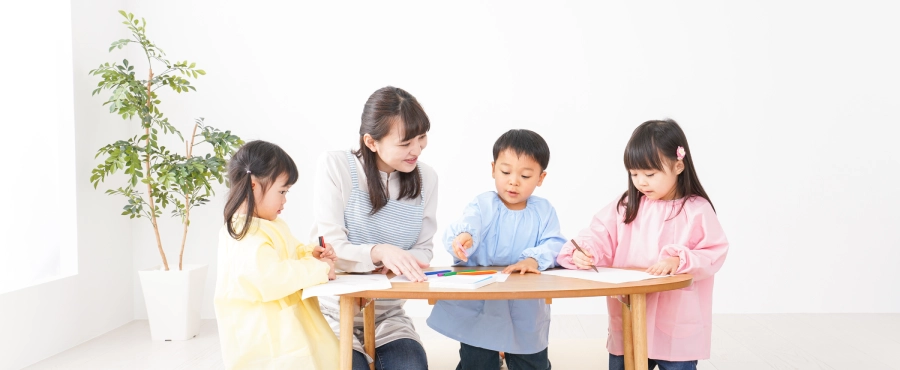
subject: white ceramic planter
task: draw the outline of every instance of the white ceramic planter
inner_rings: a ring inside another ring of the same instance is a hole
[[[152,340],[187,340],[193,338],[199,333],[200,321],[200,311],[208,265],[184,265],[184,270],[178,271],[176,265],[174,270],[170,265],[170,271],[159,270],[159,267],[139,271],[139,275],[147,310]]]

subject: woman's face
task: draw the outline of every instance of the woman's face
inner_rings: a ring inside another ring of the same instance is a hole
[[[404,138],[403,125],[397,119],[392,125],[392,127],[388,134],[379,140],[375,140],[368,133],[364,137],[364,142],[369,149],[376,153],[377,166],[380,171],[388,173],[395,171],[400,171],[406,173],[413,171],[417,166],[418,157],[427,145],[427,132],[406,141],[401,140]]]

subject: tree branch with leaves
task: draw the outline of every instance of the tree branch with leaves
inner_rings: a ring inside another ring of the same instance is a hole
[[[139,44],[147,61],[147,79],[139,79],[136,75],[135,66],[125,59],[121,62],[105,63],[88,73],[101,78],[92,96],[107,90],[111,92],[109,99],[102,104],[128,122],[137,117],[140,121],[144,134],[109,144],[99,149],[95,158],[103,158],[103,162],[93,169],[90,180],[95,188],[109,176],[121,172],[128,176],[125,186],[108,190],[106,194],[123,196],[128,200],[121,213],[132,218],[147,218],[153,227],[163,267],[170,270],[159,232],[157,221],[164,209],[171,209],[171,216],[180,218],[183,225],[183,232],[179,257],[179,271],[182,267],[183,255],[190,219],[190,209],[205,204],[214,193],[212,181],[224,184],[227,159],[245,142],[229,131],[224,131],[205,125],[203,118],[196,119],[188,141],[159,109],[161,102],[155,90],[166,86],[177,93],[197,91],[188,79],[196,79],[206,74],[204,70],[196,68],[196,63],[185,60],[173,63],[168,60],[164,51],[146,37],[146,20],[136,19],[133,14],[119,11],[133,38],[116,40],[111,44],[109,51],[121,49],[133,43]],[[174,152],[159,144],[160,131],[164,135],[175,134],[185,145],[184,155]],[[202,144],[211,147],[211,154],[194,155],[194,148]],[[153,62],[166,66],[162,73],[153,75]]]

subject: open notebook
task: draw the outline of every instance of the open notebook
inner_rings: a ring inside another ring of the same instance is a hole
[[[496,274],[492,275],[457,275],[442,277],[429,282],[430,288],[470,289],[476,289],[492,283],[496,282]]]

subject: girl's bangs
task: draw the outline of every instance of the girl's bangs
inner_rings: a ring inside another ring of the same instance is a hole
[[[276,156],[277,162],[273,174],[275,174],[275,178],[273,180],[282,174],[286,174],[288,178],[286,184],[290,186],[294,185],[299,180],[299,172],[295,163],[287,153],[283,151]]]
[[[626,147],[624,155],[624,163],[627,170],[656,170],[663,171],[663,161],[660,153],[649,133],[643,135],[639,135],[631,139]]]

